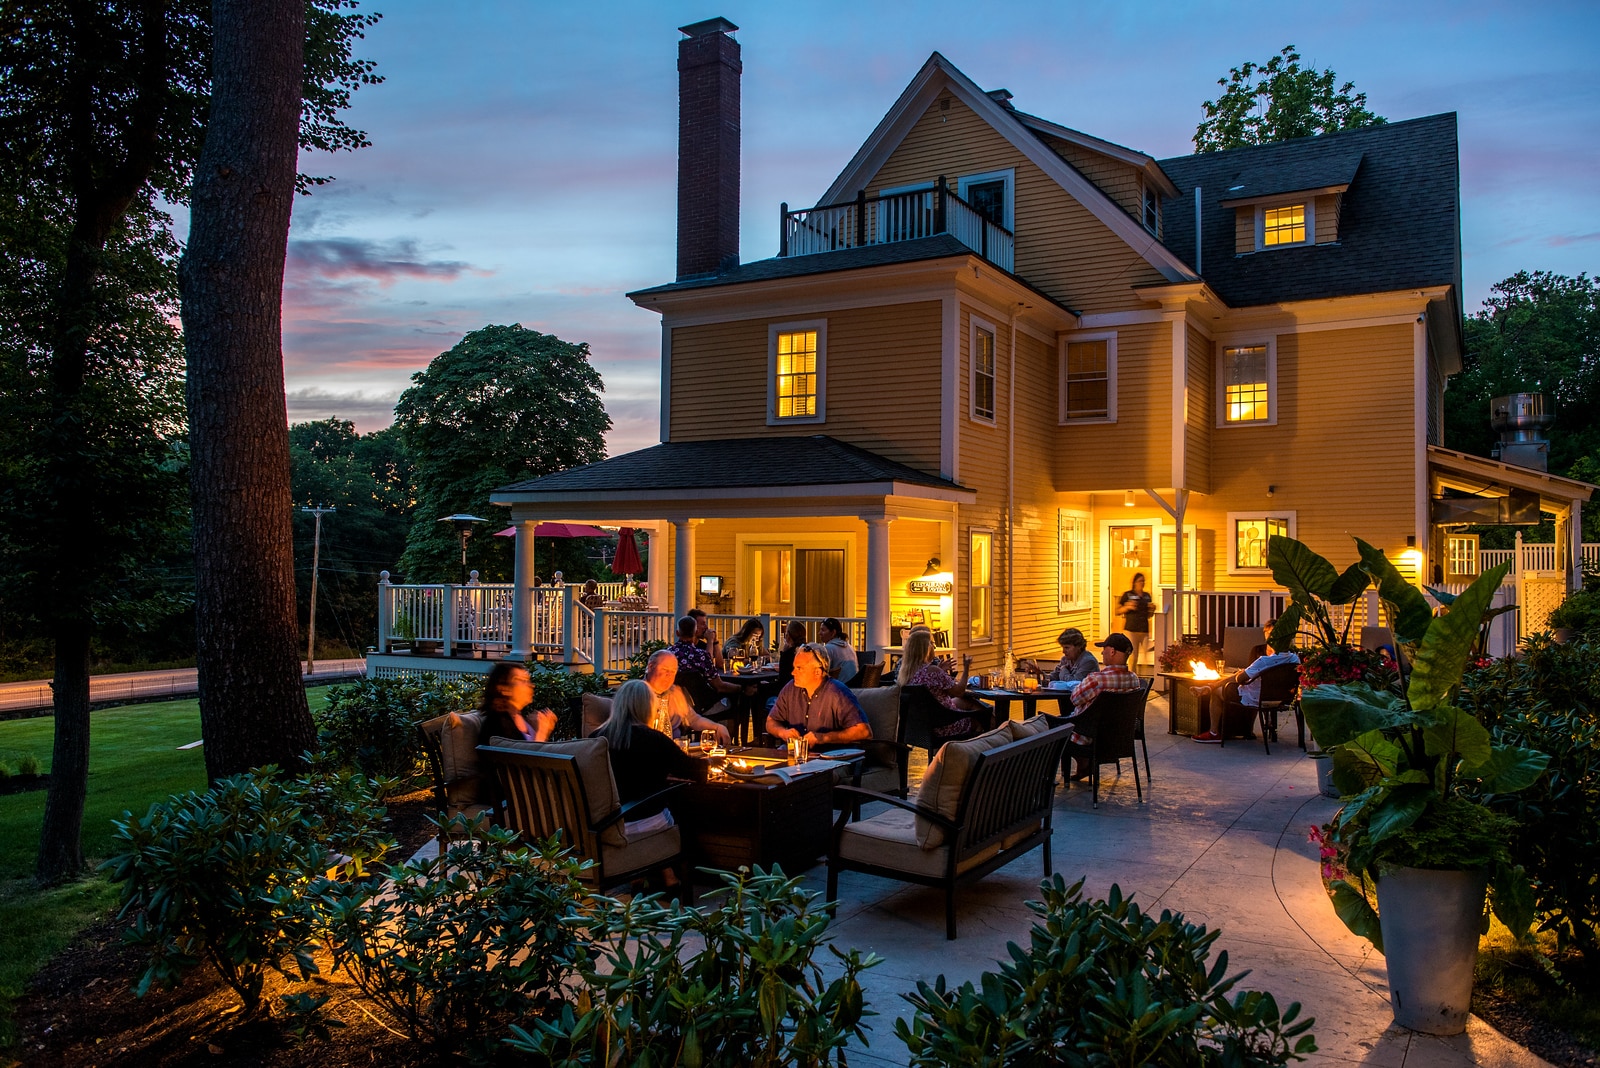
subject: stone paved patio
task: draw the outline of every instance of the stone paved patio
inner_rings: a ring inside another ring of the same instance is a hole
[[[1392,1028],[1383,959],[1339,922],[1320,883],[1315,847],[1307,839],[1308,828],[1332,815],[1338,803],[1318,796],[1314,764],[1295,745],[1293,724],[1268,756],[1257,741],[1209,747],[1166,734],[1166,702],[1152,697],[1147,720],[1153,778],[1140,805],[1127,767],[1118,781],[1108,765],[1099,810],[1092,809],[1087,788],[1058,791],[1053,847],[1055,869],[1070,882],[1084,877],[1086,892],[1104,895],[1114,882],[1149,910],[1172,909],[1223,933],[1216,947],[1228,950],[1230,971],[1251,970],[1244,986],[1271,991],[1281,1004],[1298,1000],[1315,1020],[1319,1052],[1306,1063],[1321,1068],[1354,1064],[1379,1068],[1454,1068],[1547,1064],[1474,1017],[1466,1034],[1446,1040]],[[1004,956],[1007,942],[1025,940],[1032,915],[1022,903],[1036,897],[1043,862],[1037,852],[995,873],[962,896],[958,904],[959,940],[945,941],[942,894],[934,890],[848,873],[841,875],[836,945],[875,951],[886,959],[864,977],[871,1006],[878,1012],[869,1047],[851,1054],[852,1065],[905,1064],[907,1050],[893,1034],[893,1020],[910,1012],[900,995],[941,973],[954,985],[972,979]],[[807,886],[824,891],[826,868],[821,864],[806,875]]]

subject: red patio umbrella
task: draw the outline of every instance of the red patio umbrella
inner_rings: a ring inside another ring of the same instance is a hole
[[[583,524],[555,522],[542,522],[535,525],[534,537],[567,538],[594,537],[609,537],[609,532],[595,526]],[[496,533],[495,536],[514,537],[518,528],[514,525]],[[554,544],[552,544],[552,572],[555,565]]]
[[[635,541],[633,527],[622,527],[618,534],[618,544],[616,553],[610,567],[614,574],[628,577],[643,570],[641,559]]]

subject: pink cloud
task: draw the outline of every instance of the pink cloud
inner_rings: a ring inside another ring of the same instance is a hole
[[[442,281],[453,281],[464,273],[490,274],[459,261],[427,261],[419,257],[415,242],[403,239],[382,243],[347,237],[292,240],[289,245],[287,268],[291,274],[303,274],[323,281],[354,277],[372,280],[385,287],[402,278]]]

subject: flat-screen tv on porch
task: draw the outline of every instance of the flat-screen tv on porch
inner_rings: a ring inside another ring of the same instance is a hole
[[[720,596],[722,592],[722,577],[713,575],[700,575],[699,580],[699,591],[702,595],[715,596]]]

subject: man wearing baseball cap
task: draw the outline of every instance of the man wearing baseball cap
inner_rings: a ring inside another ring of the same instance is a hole
[[[1103,668],[1090,675],[1075,689],[1071,698],[1075,715],[1066,722],[1070,729],[1076,716],[1086,710],[1101,693],[1135,691],[1143,688],[1144,682],[1127,667],[1127,662],[1133,651],[1133,644],[1127,636],[1120,632],[1113,632],[1103,641],[1096,644],[1102,651]],[[1088,747],[1092,740],[1072,729],[1069,746],[1063,757],[1063,775],[1070,780],[1080,780],[1088,776],[1089,770],[1081,763],[1089,756]],[[1082,758],[1076,771],[1068,771],[1068,758],[1075,755]]]

